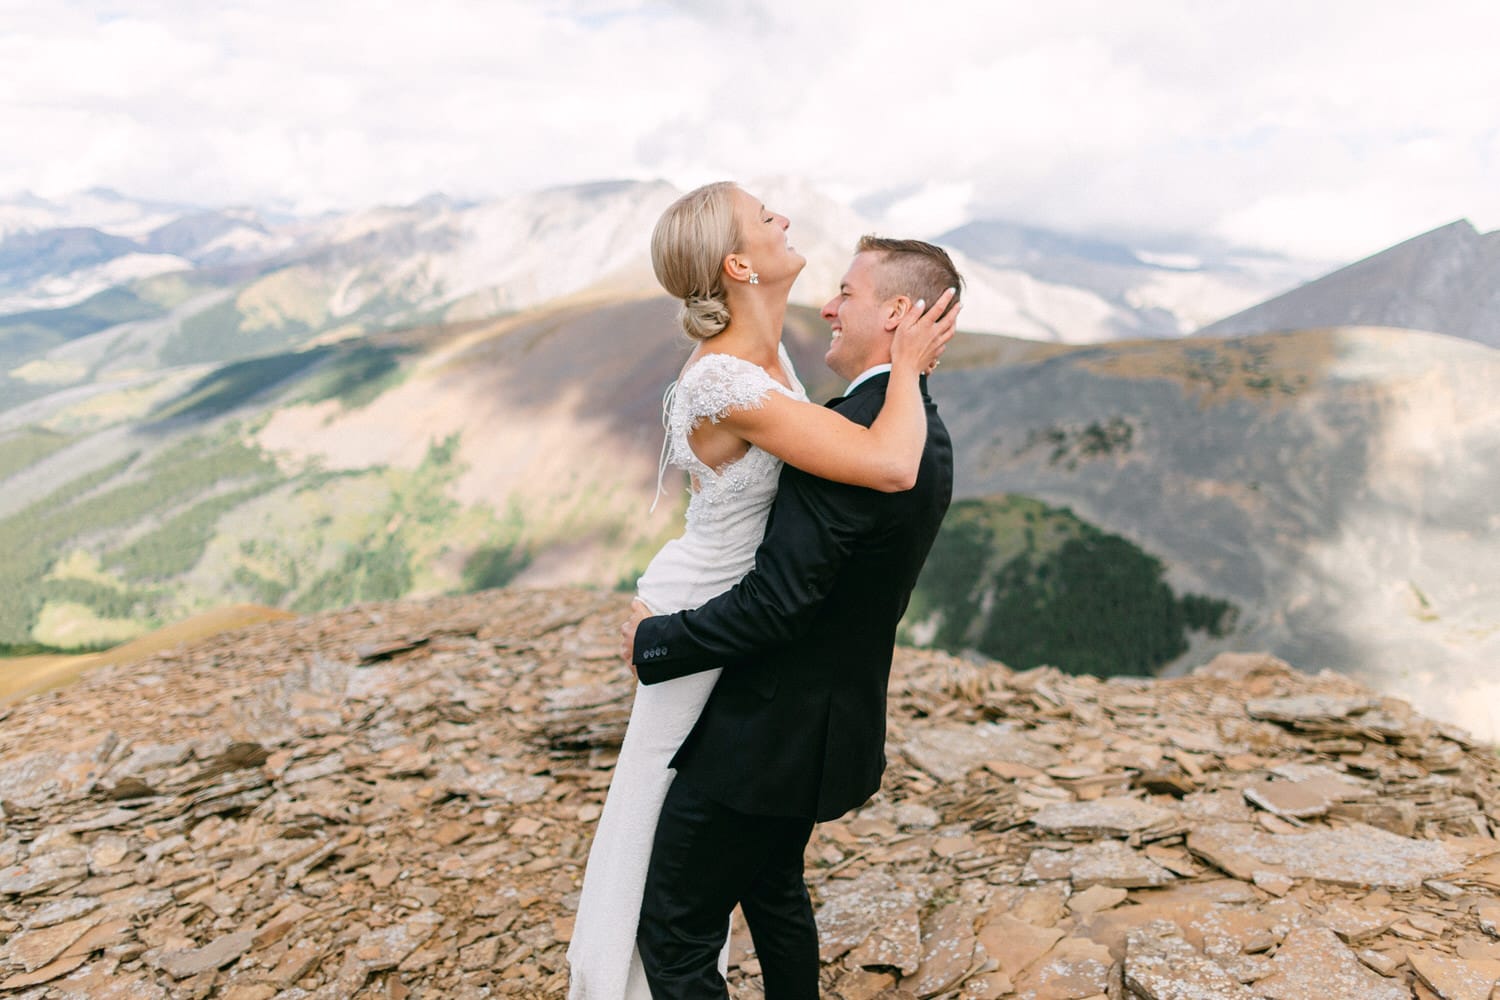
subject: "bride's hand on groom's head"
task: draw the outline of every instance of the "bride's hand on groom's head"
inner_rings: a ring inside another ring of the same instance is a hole
[[[633,662],[633,652],[635,635],[640,622],[652,614],[649,608],[637,598],[632,601],[630,618],[619,627],[622,639],[620,650],[622,659],[630,669],[633,676],[638,679],[638,673]]]
[[[892,364],[899,369],[930,373],[936,368],[939,359],[955,332],[957,315],[961,306],[950,307],[956,294],[955,289],[949,288],[930,306],[920,299],[902,317],[895,332],[892,348]]]

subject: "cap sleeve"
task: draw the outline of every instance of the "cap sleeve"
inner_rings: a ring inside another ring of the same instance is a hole
[[[717,423],[735,410],[759,408],[768,394],[779,389],[778,383],[759,366],[732,355],[724,354],[710,354],[692,365],[678,380],[672,423],[686,433],[704,419]]]

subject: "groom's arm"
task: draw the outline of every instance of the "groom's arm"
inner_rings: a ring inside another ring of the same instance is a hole
[[[636,630],[632,655],[641,682],[649,684],[717,667],[735,668],[756,652],[791,641],[806,631],[860,537],[867,535],[876,522],[881,494],[867,489],[832,483],[787,467],[782,474],[773,515],[752,569],[736,586],[694,610],[643,619]]]

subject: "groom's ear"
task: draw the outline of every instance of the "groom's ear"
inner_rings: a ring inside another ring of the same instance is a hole
[[[913,302],[909,296],[900,295],[887,300],[882,307],[883,328],[886,332],[893,333],[902,320],[913,306]]]

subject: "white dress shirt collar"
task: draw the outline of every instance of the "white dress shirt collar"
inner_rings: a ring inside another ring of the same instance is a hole
[[[893,366],[890,362],[873,366],[860,373],[849,385],[844,394],[846,396],[851,395],[859,385],[879,374],[891,372]]]

